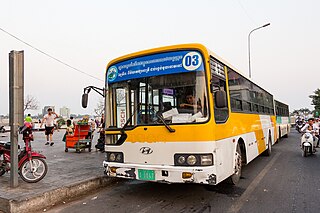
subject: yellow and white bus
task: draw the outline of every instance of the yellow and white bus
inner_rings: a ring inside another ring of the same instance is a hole
[[[106,159],[103,164],[107,176],[170,183],[195,183],[215,185],[226,179],[235,184],[240,180],[242,165],[247,164],[263,153],[270,155],[272,146],[275,142],[276,121],[273,96],[265,90],[245,77],[229,64],[201,44],[184,44],[152,49],[123,56],[113,60],[107,65],[105,94],[106,138]]]
[[[290,121],[289,110],[289,106],[277,100],[273,101],[275,102],[276,120],[277,134],[277,138],[279,141],[281,137],[288,137],[288,135],[290,132],[291,125]]]

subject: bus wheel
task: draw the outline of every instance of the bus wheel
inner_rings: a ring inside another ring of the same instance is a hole
[[[236,185],[239,181],[241,176],[242,168],[242,156],[240,146],[238,142],[235,155],[235,163],[234,174],[230,176],[227,180],[227,182],[233,185]]]
[[[268,147],[267,148],[263,153],[264,156],[270,156],[271,154],[272,148],[271,137],[269,134],[268,141]]]
[[[282,137],[287,138],[288,138],[289,130],[288,126],[287,129],[287,133]]]

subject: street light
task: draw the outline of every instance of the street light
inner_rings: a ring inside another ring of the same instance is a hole
[[[250,31],[249,35],[248,36],[248,48],[249,62],[249,78],[251,78],[251,69],[250,54],[250,37],[251,33],[259,29],[266,27],[270,25],[270,23],[268,23],[264,25],[254,29]]]

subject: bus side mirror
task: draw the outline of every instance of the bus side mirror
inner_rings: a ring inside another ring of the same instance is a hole
[[[227,107],[227,103],[226,92],[221,90],[217,91],[214,94],[215,100],[215,104],[217,108],[223,108]]]
[[[88,100],[88,93],[84,93],[82,96],[82,106],[83,108],[87,108]]]

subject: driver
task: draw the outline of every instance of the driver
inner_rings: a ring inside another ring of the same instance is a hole
[[[192,94],[188,94],[186,97],[186,103],[184,103],[180,104],[180,108],[189,109],[195,109],[200,110],[201,108],[201,106],[200,105],[196,103],[195,98]]]
[[[314,118],[309,118],[307,123],[305,125],[301,130],[301,132],[305,133],[307,132],[312,133],[313,137],[313,146],[315,149],[318,139],[316,136],[317,135],[319,135],[319,130],[318,126],[314,123]]]

